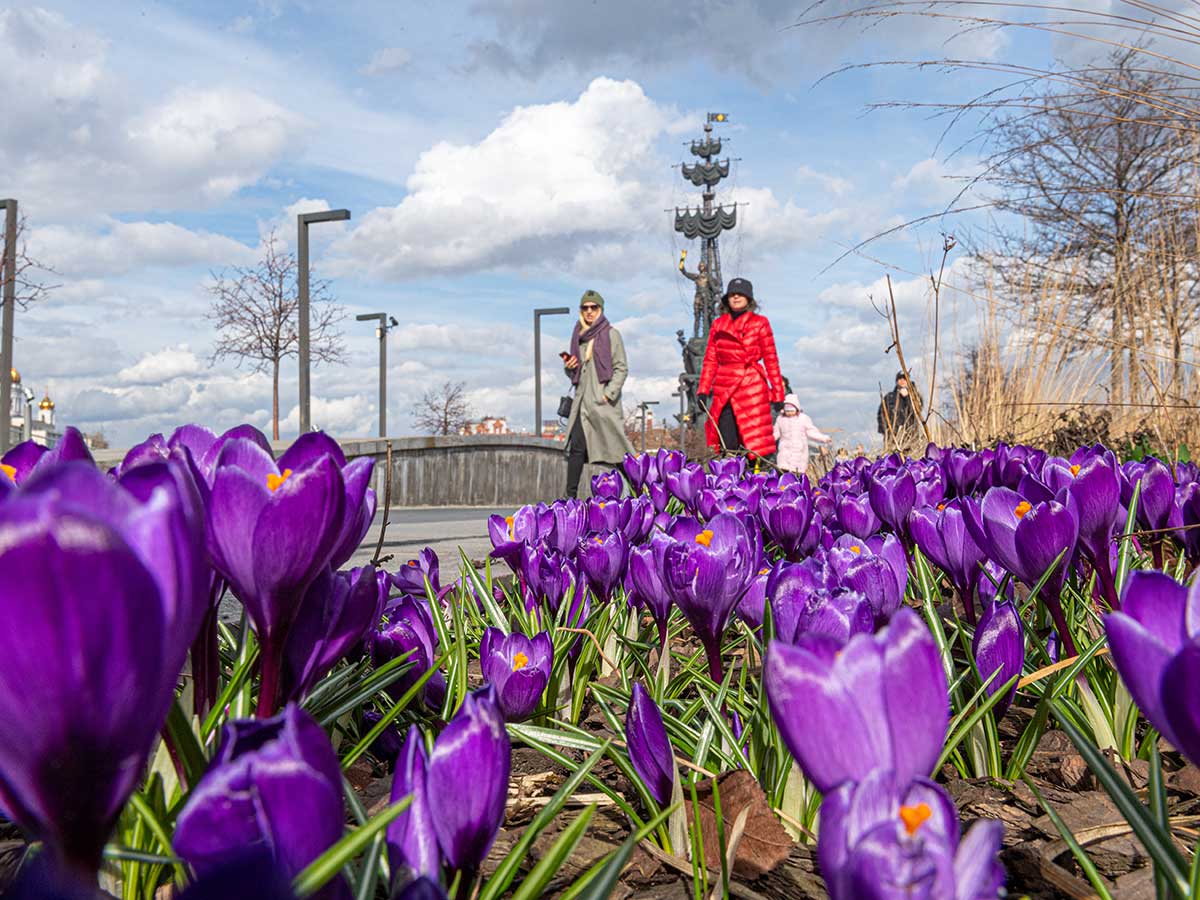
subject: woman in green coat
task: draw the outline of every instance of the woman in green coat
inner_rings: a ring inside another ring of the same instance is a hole
[[[615,467],[633,448],[625,433],[620,391],[629,371],[622,338],[604,315],[604,301],[599,293],[588,289],[580,300],[580,318],[573,331],[570,349],[564,360],[565,371],[576,390],[567,427],[567,455],[568,461],[567,496],[576,497],[585,463]]]

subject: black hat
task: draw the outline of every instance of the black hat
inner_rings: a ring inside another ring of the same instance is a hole
[[[747,297],[750,300],[754,300],[752,284],[749,280],[742,278],[735,278],[730,280],[723,298],[726,302],[731,294],[740,294]]]
[[[897,383],[902,380],[906,380],[907,377],[904,371],[899,371],[896,375],[895,382]]]

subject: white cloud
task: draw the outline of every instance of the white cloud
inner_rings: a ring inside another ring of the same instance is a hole
[[[201,373],[202,369],[199,361],[188,345],[183,344],[176,347],[170,347],[145,355],[134,364],[119,371],[116,376],[116,380],[123,385],[157,385],[179,378],[195,377]]]
[[[0,165],[10,189],[17,196],[35,198],[38,212],[92,214],[98,209],[115,211],[202,206],[216,202],[258,179],[304,133],[304,119],[252,90],[234,87],[185,87],[151,103],[139,100],[134,86],[115,75],[109,63],[109,43],[86,29],[75,27],[59,14],[40,9],[14,8],[0,11],[0,95],[5,98],[5,127],[0,133]]]
[[[101,231],[57,225],[33,229],[30,239],[31,253],[51,264],[57,272],[74,277],[101,275],[118,275],[152,266],[170,267],[196,265],[217,268],[227,265],[249,264],[255,257],[254,249],[223,235],[192,231],[170,222],[128,222],[110,221],[106,229]]]
[[[853,182],[848,179],[839,176],[821,172],[807,165],[800,165],[796,171],[796,176],[799,181],[816,183],[825,191],[839,197],[853,189]]]
[[[377,425],[372,422],[377,419],[377,406],[365,393],[335,398],[326,398],[315,396],[311,398],[311,417],[314,427],[342,436],[365,436],[375,434]],[[280,422],[281,430],[293,432],[298,430],[299,408],[296,404]]]
[[[409,66],[413,58],[412,52],[406,48],[398,47],[388,47],[378,50],[361,70],[364,75],[371,76],[376,76],[401,70]]]
[[[354,265],[367,267],[379,277],[399,278],[432,272],[453,272],[538,261],[570,259],[575,249],[608,235],[629,232],[646,222],[650,180],[661,181],[661,170],[653,163],[652,146],[672,115],[648,98],[637,84],[598,77],[575,101],[518,107],[477,145],[459,145],[443,142],[422,153],[407,183],[409,194],[397,207],[371,211],[340,248]]]
[[[944,161],[931,157],[917,162],[904,174],[893,179],[892,186],[894,190],[911,193],[930,206],[944,205],[953,202],[962,205],[973,188],[972,179],[979,174],[980,165],[974,160]]]

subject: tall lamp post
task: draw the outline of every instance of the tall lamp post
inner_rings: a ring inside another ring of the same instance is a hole
[[[641,416],[641,452],[645,454],[646,450],[647,413],[649,406],[658,405],[659,401],[642,401],[638,406]]]
[[[569,314],[572,310],[568,307],[556,307],[554,308],[537,308],[533,310],[534,333],[535,404],[535,413],[534,434],[540,437],[542,426],[541,342],[541,328],[540,323],[542,315],[556,315]]]
[[[310,384],[309,267],[308,225],[316,223],[350,220],[350,211],[345,209],[323,211],[298,214],[297,219],[298,234],[297,245],[298,265],[299,336],[299,433],[304,434],[311,430]]]
[[[384,439],[387,435],[386,413],[387,405],[387,333],[390,327],[398,326],[397,320],[383,313],[356,315],[356,321],[377,320],[379,324],[376,329],[379,340],[379,436]]]
[[[13,367],[13,334],[15,310],[16,266],[16,235],[18,215],[18,201],[12,198],[0,200],[0,204],[6,211],[4,237],[4,251],[0,275],[3,290],[0,299],[2,310],[0,317],[0,455],[8,450],[12,444],[11,425],[12,399],[12,384],[10,373]]]

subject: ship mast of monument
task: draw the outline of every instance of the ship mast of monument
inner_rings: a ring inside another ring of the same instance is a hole
[[[705,272],[689,273],[686,268],[686,250],[679,264],[680,272],[696,283],[693,336],[706,340],[716,314],[717,300],[724,291],[719,249],[719,237],[722,232],[734,228],[737,223],[737,203],[730,206],[715,205],[715,188],[730,172],[729,158],[722,162],[716,159],[722,151],[722,138],[713,136],[713,123],[723,123],[729,120],[725,113],[709,113],[705,122],[703,140],[691,142],[690,153],[701,161],[692,164],[682,163],[681,172],[683,179],[702,189],[701,204],[695,208],[675,209],[674,230],[689,240],[701,239],[701,262]]]
[[[709,113],[705,122],[703,140],[691,142],[690,153],[700,161],[693,164],[683,163],[680,168],[683,178],[702,190],[700,207],[675,209],[674,229],[688,240],[701,239],[700,263],[694,272],[687,270],[687,250],[682,251],[678,266],[679,273],[694,283],[693,324],[691,339],[686,339],[684,329],[677,330],[677,338],[681,346],[684,370],[680,377],[680,389],[687,403],[682,423],[694,428],[702,424],[706,412],[698,405],[696,393],[702,363],[724,284],[719,251],[719,238],[722,232],[734,228],[737,223],[737,202],[729,206],[715,205],[715,187],[730,173],[730,160],[717,161],[722,149],[722,138],[713,136],[713,123],[725,123],[729,117],[723,113]]]

